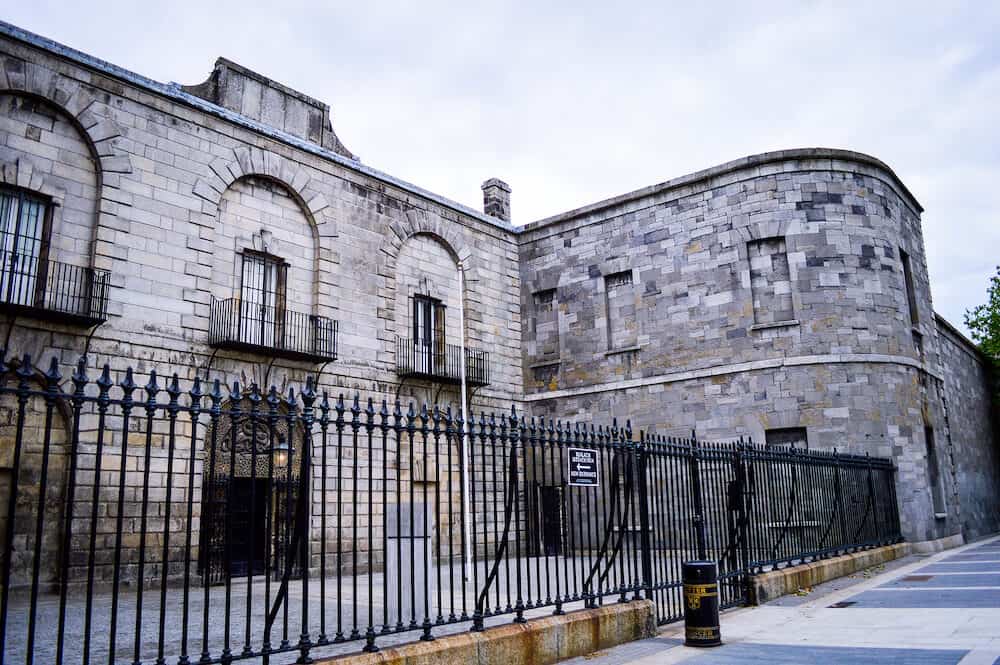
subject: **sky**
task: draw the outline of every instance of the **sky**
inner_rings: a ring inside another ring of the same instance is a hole
[[[37,0],[7,4],[0,18],[156,80],[192,84],[205,80],[220,54],[331,105],[337,136],[366,164],[480,210],[482,181],[497,176],[512,185],[512,221],[521,224],[747,155],[778,149],[818,146],[851,149],[876,156],[893,168],[924,207],[923,227],[935,309],[962,329],[963,311],[986,300],[986,284],[1000,262],[1000,5],[996,2],[678,2],[420,2],[250,2],[174,0],[167,2],[62,2]]]

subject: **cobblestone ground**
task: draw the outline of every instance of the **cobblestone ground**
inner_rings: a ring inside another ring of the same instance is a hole
[[[324,589],[317,577],[310,578],[308,590],[308,634],[314,643],[324,630],[331,642],[340,636],[348,641],[313,649],[313,656],[360,651],[371,615],[380,647],[415,640],[420,636],[425,610],[421,583],[386,587],[382,573],[352,577],[327,576]],[[145,589],[143,595],[137,658],[136,647],[137,590],[124,587],[119,600],[114,659],[109,660],[111,637],[111,593],[98,591],[94,596],[89,650],[91,663],[155,663],[160,653],[160,589]],[[525,611],[528,618],[552,613],[557,583],[560,596],[566,597],[565,579],[582,579],[589,571],[593,559],[579,556],[521,559],[520,577],[516,561],[501,563],[486,605],[505,614],[487,618],[487,626],[509,622],[513,616],[505,612],[516,603],[518,578],[524,598],[540,596],[547,606]],[[264,640],[266,593],[263,577],[233,579],[228,595],[231,610],[228,628],[230,654],[238,657],[246,651],[259,652]],[[438,567],[434,573],[441,582],[441,605],[431,576],[428,606],[434,636],[468,630],[469,620],[462,621],[463,610],[470,619],[475,605],[473,576],[481,585],[489,571],[489,564],[479,561],[463,590],[458,562],[449,577],[449,566]],[[59,596],[48,594],[39,596],[33,653],[35,663],[55,664]],[[289,583],[289,602],[281,605],[271,635],[272,649],[299,643],[304,591],[301,580]],[[183,656],[183,589],[167,587],[162,641],[164,662],[174,664]],[[4,664],[27,663],[29,600],[21,594],[11,598]],[[69,664],[84,663],[86,602],[83,593],[68,594],[63,662]],[[220,658],[226,645],[226,587],[210,586],[207,623],[209,657]],[[196,663],[203,653],[205,622],[204,587],[190,588],[187,618],[187,655]],[[271,656],[270,663],[294,663],[298,654],[293,652]],[[583,608],[581,599],[564,603],[567,610]],[[569,587],[570,598],[581,596],[580,584]],[[383,635],[388,610],[389,629],[405,631]],[[272,603],[279,585],[272,581],[270,595]],[[605,580],[605,588],[617,584],[620,578]],[[604,602],[615,602],[619,594],[609,595]],[[411,609],[412,598],[417,599],[415,614]],[[262,658],[251,658],[245,662],[262,662]],[[398,600],[403,595],[402,613]]]

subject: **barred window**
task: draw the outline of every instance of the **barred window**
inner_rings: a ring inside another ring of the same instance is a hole
[[[14,188],[2,187],[0,191],[0,300],[7,303],[32,306],[44,291],[45,276],[42,270],[47,258],[49,227],[48,205],[44,199]]]
[[[533,293],[534,303],[536,312],[551,312],[554,306],[556,293],[556,289],[548,289]]]
[[[767,447],[788,447],[804,449],[808,449],[808,441],[806,428],[800,427],[788,427],[786,428],[773,428],[765,431],[765,441]]]
[[[277,257],[251,250],[245,250],[243,255],[240,305],[241,309],[241,323],[240,338],[242,342],[270,347],[283,340],[285,320],[285,295],[288,264]]]
[[[607,290],[611,290],[632,285],[633,281],[632,270],[628,270],[610,274],[605,277],[605,286]]]

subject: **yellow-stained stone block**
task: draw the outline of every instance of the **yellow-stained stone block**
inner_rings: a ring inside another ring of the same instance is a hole
[[[443,636],[432,642],[417,642],[386,648],[375,654],[360,653],[318,660],[317,665],[449,665],[456,662],[462,665],[489,665],[497,663],[508,665],[548,665],[565,659],[584,655],[631,641],[655,635],[654,607],[651,601],[642,600],[611,605],[533,620],[525,624],[507,624],[476,633],[472,632]]]

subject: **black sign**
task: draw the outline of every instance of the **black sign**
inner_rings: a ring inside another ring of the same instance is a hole
[[[574,448],[568,448],[568,465],[569,485],[595,487],[599,485],[597,450]]]

